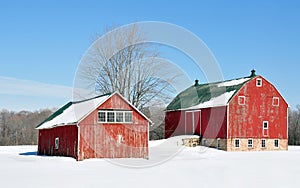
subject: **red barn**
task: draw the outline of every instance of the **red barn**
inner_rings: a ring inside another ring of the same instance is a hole
[[[69,156],[81,160],[91,158],[148,158],[148,132],[151,121],[142,113],[118,93],[113,93],[100,96],[91,99],[75,102],[70,102],[55,112],[37,127],[38,131],[38,155]]]
[[[261,76],[256,76],[253,69],[251,76],[243,78],[221,82],[203,84],[199,84],[197,80],[194,85],[182,92],[168,105],[165,118],[165,138],[177,135],[200,135],[201,143],[203,145],[214,147],[228,151],[250,151],[273,150],[288,150],[288,104],[275,87],[271,83]]]

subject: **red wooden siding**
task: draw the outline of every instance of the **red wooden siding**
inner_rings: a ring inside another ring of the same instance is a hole
[[[178,135],[184,135],[185,133],[185,111],[169,111],[171,112],[166,112],[165,119],[165,138],[167,138]]]
[[[165,123],[165,138],[168,138],[172,136],[181,135],[190,135],[194,134],[198,135],[202,134],[203,138],[226,138],[227,134],[227,106],[223,107],[217,107],[201,109],[185,111],[174,111],[166,112]],[[194,131],[192,128],[191,123],[194,123]],[[193,116],[191,115],[192,111],[194,114]]]
[[[287,139],[287,111],[288,105],[274,86],[265,79],[259,76],[253,79],[243,86],[237,94],[233,98],[230,103],[229,108],[229,121],[228,138],[258,138],[283,139]],[[238,100],[238,96],[245,96],[246,98],[245,105],[239,105]],[[279,106],[273,106],[272,103],[273,97],[279,97]],[[262,87],[256,87],[256,79],[258,78],[262,79]],[[268,130],[263,130],[263,122],[268,120],[269,124]]]
[[[76,125],[66,125],[68,126],[54,127],[56,128],[47,129],[43,129],[39,130],[38,141],[38,154],[41,155],[49,155],[64,156],[68,156],[76,158],[77,156],[77,152],[78,144],[77,140],[78,134],[78,130]],[[55,139],[59,137],[59,148],[55,150]]]
[[[90,158],[148,158],[148,120],[146,119],[139,113],[133,108],[126,103],[119,95],[114,95],[109,99],[97,109],[93,111],[90,115],[80,122],[80,145],[79,160]],[[130,110],[132,111],[132,123],[98,123],[98,110],[103,110],[107,109]],[[119,144],[118,140],[118,135],[123,136]]]
[[[227,136],[227,107],[225,106],[221,107],[218,107],[202,109],[201,111],[202,113],[202,119],[201,117],[202,124],[202,128],[201,135],[203,135],[203,138],[211,139],[220,138],[226,138]]]

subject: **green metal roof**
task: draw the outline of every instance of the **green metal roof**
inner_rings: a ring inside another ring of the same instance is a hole
[[[215,106],[226,105],[231,99],[240,89],[245,83],[254,78],[250,76],[251,77],[247,77],[219,82],[200,84],[196,84],[188,88],[176,96],[171,103],[167,106],[166,111],[173,111],[183,109],[192,109],[193,107],[198,108],[211,107]],[[220,100],[221,96],[223,98]]]
[[[99,98],[111,95],[113,93],[107,93],[102,95],[101,95],[91,98],[79,101],[69,102],[56,111],[43,121],[43,122],[36,126],[36,129],[38,129],[44,125],[46,123],[51,121],[52,120],[53,120],[64,113],[67,109],[71,108],[72,104],[73,106],[77,104],[82,104],[88,101],[94,100]],[[75,122],[64,122],[67,123],[77,123],[78,119],[76,120],[73,121]],[[88,113],[88,112],[89,111],[85,112]]]

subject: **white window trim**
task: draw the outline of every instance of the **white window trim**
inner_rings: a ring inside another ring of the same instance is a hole
[[[245,105],[246,103],[246,97],[244,96],[238,96],[238,104],[241,105]],[[243,100],[243,103],[241,103],[241,100]]]
[[[261,148],[265,148],[266,148],[266,144],[267,144],[266,141],[266,139],[262,139],[261,142]],[[266,143],[264,144],[265,146],[263,147],[263,141]]]
[[[247,141],[247,144],[248,148],[254,148],[253,147],[253,139],[251,138],[250,137]],[[251,139],[252,143],[251,147],[249,145],[249,139],[250,141]]]
[[[269,128],[269,121],[263,121],[263,128],[264,130],[268,130]],[[265,123],[267,123],[267,127],[265,128],[264,124],[265,126]]]
[[[262,87],[263,85],[262,79],[261,78],[257,78],[256,81],[256,86],[258,87]],[[259,86],[258,81],[260,81],[260,85]]]
[[[98,123],[110,123],[119,124],[117,123],[122,124],[130,124],[134,121],[132,121],[133,119],[133,115],[132,111],[112,110],[114,111],[106,110],[99,110],[97,114],[98,115],[97,120]],[[108,113],[109,112],[113,112],[114,114],[114,121],[112,122],[107,121],[108,115],[107,117]],[[121,122],[117,122],[116,119],[117,119],[116,116],[117,113],[121,113],[119,112],[123,113],[123,121]],[[125,113],[129,113],[127,112],[131,113],[131,121],[129,122],[125,121]],[[100,121],[99,117],[99,113],[102,112],[106,113],[105,114],[105,121]]]
[[[59,148],[59,137],[56,137],[55,140],[55,149],[58,150]]]
[[[240,143],[241,145],[240,140],[241,139],[235,139],[234,140],[234,147],[236,148],[240,148]],[[238,143],[238,147],[236,147],[236,141],[238,140],[239,144]]]
[[[280,140],[278,139],[276,139],[275,138],[274,143],[274,147],[276,148],[278,149],[280,145]],[[278,141],[278,146],[276,147],[275,143],[275,139],[276,140]]]
[[[273,97],[272,102],[273,107],[274,106],[278,106],[280,105],[280,101],[279,97]],[[275,100],[278,100],[278,104],[276,105],[275,105],[274,101],[275,103]]]

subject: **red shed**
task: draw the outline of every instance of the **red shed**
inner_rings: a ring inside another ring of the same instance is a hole
[[[43,122],[37,126],[38,132],[38,155],[69,156],[81,160],[91,158],[148,158],[148,132],[151,121],[142,113],[123,97],[118,93],[113,93],[100,96],[87,100],[68,103],[54,113]]]
[[[288,104],[275,87],[271,83],[261,76],[256,76],[253,69],[251,76],[222,82],[203,84],[199,84],[197,80],[194,85],[182,92],[168,105],[165,118],[165,138],[177,135],[200,135],[201,143],[203,145],[214,147],[228,151],[249,151],[272,150],[288,150]]]

